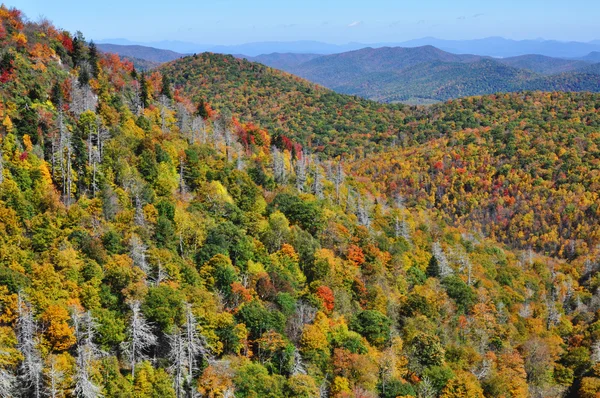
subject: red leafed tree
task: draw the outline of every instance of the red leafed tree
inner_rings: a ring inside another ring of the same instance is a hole
[[[347,258],[354,263],[359,266],[365,263],[365,256],[363,250],[359,247],[355,245],[350,245],[348,248]]]
[[[335,300],[333,292],[329,287],[325,286],[321,286],[317,288],[316,295],[322,300],[324,308],[329,312],[331,312],[334,308],[334,304]]]

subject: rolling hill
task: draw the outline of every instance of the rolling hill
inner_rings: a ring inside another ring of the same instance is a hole
[[[594,51],[585,56],[580,58],[580,59],[588,62],[599,63],[600,63],[600,51]]]
[[[267,129],[275,136],[286,136],[333,154],[375,151],[377,142],[390,140],[404,120],[408,107],[400,104],[387,106],[355,96],[342,95],[293,75],[256,63],[222,54],[202,53],[162,65],[159,70],[170,78],[174,85],[196,100],[211,98],[211,106],[219,110],[227,109],[241,120],[251,121]],[[375,141],[368,140],[374,133],[378,133]]]
[[[549,57],[541,55],[530,55],[521,56],[496,59],[501,63],[515,68],[524,69],[534,72],[547,75],[576,71],[584,68],[588,66],[589,62],[583,60],[573,60]]]

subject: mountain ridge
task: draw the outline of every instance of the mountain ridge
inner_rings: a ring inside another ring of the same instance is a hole
[[[547,40],[514,40],[496,37],[466,40],[446,40],[429,37],[404,41],[369,43],[352,42],[344,44],[332,44],[313,40],[257,42],[234,45],[221,45],[199,44],[177,41],[167,41],[143,43],[130,41],[125,39],[99,40],[98,43],[108,43],[112,41],[116,44],[128,45],[135,44],[171,50],[182,53],[217,52],[229,54],[243,54],[247,56],[257,56],[274,52],[291,53],[314,53],[326,55],[357,50],[368,47],[419,47],[425,45],[432,45],[448,52],[476,54],[481,56],[508,57],[532,54],[538,54],[553,57],[573,58],[582,57],[594,51],[600,51],[600,42],[586,42]]]

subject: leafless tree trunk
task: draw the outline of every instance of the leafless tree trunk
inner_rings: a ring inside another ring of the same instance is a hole
[[[0,150],[0,183],[1,185],[4,181],[4,174],[3,176],[4,168],[3,153],[1,149]]]
[[[439,242],[435,242],[432,247],[432,253],[437,261],[439,269],[440,274],[440,278],[444,278],[453,274],[454,272],[452,268],[450,267],[449,262],[444,252],[442,247]]]
[[[187,193],[187,189],[184,178],[185,162],[185,158],[183,154],[179,156],[179,187],[180,195],[184,195]]]
[[[102,354],[94,342],[95,330],[97,326],[90,312],[81,313],[74,310],[72,317],[74,325],[77,344],[77,350],[75,382],[74,394],[78,397],[89,398],[96,398],[102,396],[100,387],[95,384],[91,378],[90,371],[93,367],[93,361],[99,358]]]
[[[56,360],[53,355],[50,361],[50,366],[46,374],[47,382],[47,395],[51,398],[57,398],[63,396],[64,392],[58,385],[64,380],[64,373],[56,368]],[[0,396],[2,396],[1,392]]]
[[[336,198],[338,205],[340,202],[340,193],[341,187],[345,179],[345,175],[343,169],[342,163],[338,161],[336,173],[334,179],[336,194]]]
[[[17,338],[17,346],[23,357],[20,368],[21,377],[24,383],[25,389],[30,391],[32,397],[39,398],[42,396],[43,364],[40,352],[37,348],[38,339],[37,334],[38,330],[38,326],[34,318],[33,312],[29,303],[25,301],[21,293],[18,294],[18,316],[16,332]]]
[[[0,369],[0,397],[10,397],[17,396],[16,392],[17,388],[17,380],[15,376],[9,371],[4,369]]]
[[[170,109],[170,102],[169,98],[164,95],[161,95],[159,99],[160,112],[161,122],[161,129],[163,133],[167,133],[167,123],[166,119],[167,117],[167,113]]]
[[[133,234],[130,240],[130,255],[133,261],[134,265],[141,269],[147,276],[149,272],[148,264],[146,258],[146,252],[147,248],[142,241],[137,235]]]
[[[317,198],[322,199],[323,197],[323,185],[322,178],[320,170],[320,164],[318,160],[319,159],[315,159],[313,167],[313,184],[312,189],[313,193]]]
[[[145,217],[143,210],[141,198],[140,198],[139,194],[136,194],[134,199],[135,203],[135,208],[134,223],[139,226],[144,227],[146,222]]]
[[[141,311],[141,303],[138,301],[134,301],[129,304],[132,314],[128,327],[128,340],[123,343],[123,349],[129,361],[132,371],[132,377],[135,381],[135,368],[138,363],[146,358],[146,350],[156,344],[157,340],[156,336],[153,334],[151,326],[146,320]]]
[[[301,158],[296,161],[296,165],[295,169],[296,175],[296,187],[298,191],[303,192],[304,192],[304,187],[306,183],[307,176],[306,175],[306,156],[302,156]]]
[[[190,115],[188,111],[185,106],[181,103],[177,103],[177,112],[178,126],[182,135],[186,137],[190,136],[191,129],[190,128]]]
[[[240,147],[238,150],[238,155],[236,161],[236,169],[240,171],[244,170],[245,166],[245,164],[243,158],[243,151]]]
[[[371,220],[367,210],[364,201],[365,203],[364,199],[360,198],[357,201],[357,213],[358,223],[363,226],[369,228],[371,224]]]
[[[273,146],[272,149],[272,168],[275,182],[279,184],[283,184],[287,183],[287,177],[286,173],[284,157],[277,147]]]
[[[173,375],[174,381],[174,387],[177,398],[182,397],[183,393],[184,375],[184,371],[186,359],[185,350],[182,332],[178,328],[172,333],[167,335],[170,351],[169,349],[168,357],[172,364],[169,369]]]
[[[199,142],[202,144],[206,144],[206,122],[202,117],[198,116],[193,119],[192,124],[192,143],[195,144]]]

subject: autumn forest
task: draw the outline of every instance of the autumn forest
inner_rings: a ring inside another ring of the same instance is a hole
[[[380,398],[537,397],[599,397],[600,385],[600,94],[531,91],[462,98],[427,106],[379,103],[355,96],[339,94],[279,70],[228,55],[202,53],[175,60],[148,71],[137,70],[131,61],[101,51],[80,32],[70,33],[43,19],[32,23],[19,10],[2,6],[0,10],[0,397],[270,398],[289,397]]]

